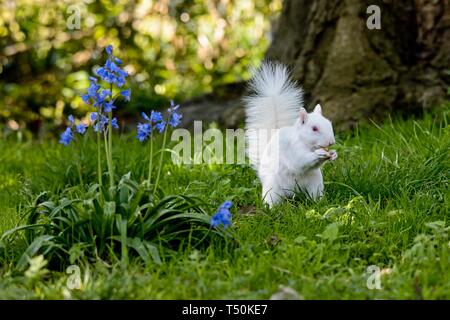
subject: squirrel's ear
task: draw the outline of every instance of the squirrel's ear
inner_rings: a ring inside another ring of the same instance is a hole
[[[322,114],[322,109],[320,104],[317,104],[314,109],[313,112],[315,113]]]
[[[307,112],[303,107],[301,109],[300,107],[299,118],[300,124],[304,124],[306,122],[308,113]]]

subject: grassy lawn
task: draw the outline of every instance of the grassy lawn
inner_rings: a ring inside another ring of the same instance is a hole
[[[267,299],[282,286],[292,287],[304,299],[450,299],[450,222],[450,128],[446,114],[437,117],[427,116],[424,120],[393,121],[382,126],[368,125],[353,133],[337,137],[338,160],[325,166],[326,196],[315,203],[300,197],[288,200],[270,210],[261,203],[259,182],[251,169],[243,166],[213,165],[175,166],[168,159],[165,163],[161,185],[166,194],[186,194],[198,196],[210,205],[211,215],[224,200],[233,200],[233,232],[238,245],[228,241],[216,241],[204,249],[186,249],[163,261],[161,266],[132,260],[125,270],[117,264],[87,263],[80,266],[84,283],[82,289],[69,291],[66,286],[69,275],[60,271],[50,271],[33,278],[13,270],[14,265],[20,253],[0,246],[0,299],[15,298],[148,299]],[[40,192],[47,190],[56,194],[66,187],[95,181],[96,153],[94,145],[83,139],[75,146],[63,147],[55,141],[42,143],[15,143],[11,141],[0,141],[0,234],[22,222],[24,210]],[[146,171],[147,148],[143,147],[132,135],[116,137],[114,153],[118,174],[129,172],[138,180]],[[368,266],[379,267],[381,290],[368,289]]]

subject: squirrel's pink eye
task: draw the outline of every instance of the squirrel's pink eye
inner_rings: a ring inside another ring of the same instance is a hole
[[[317,126],[313,126],[312,129],[313,131],[317,132],[319,130]]]

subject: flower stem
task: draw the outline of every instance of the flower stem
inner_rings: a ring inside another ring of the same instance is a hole
[[[110,187],[114,187],[114,173],[112,157],[112,109],[108,114],[108,138],[107,140],[106,133],[105,131],[105,146],[107,161],[109,176],[110,183]],[[113,96],[113,85],[111,82],[110,87],[110,99],[112,102]]]
[[[113,187],[114,185],[114,171],[112,157],[112,111],[111,111],[108,116],[108,155],[107,153],[108,158],[109,170],[110,182],[110,186]]]
[[[104,132],[104,139],[105,151],[107,164],[108,168],[108,172],[110,172],[110,161],[109,156],[108,143],[107,134],[108,133]]]
[[[161,152],[159,160],[159,164],[156,178],[154,187],[153,196],[155,195],[156,191],[159,181],[161,171],[162,163],[164,155],[164,151],[166,142],[168,128],[164,128],[167,129],[164,131],[162,147],[160,152]]]
[[[153,165],[153,137],[151,133],[150,138],[150,145],[149,162],[148,179],[149,185],[150,185],[152,169]]]
[[[98,178],[99,186],[102,187],[102,174],[101,155],[101,134],[100,125],[98,125],[97,137],[97,141],[98,163]],[[101,108],[100,106],[97,115],[98,121],[99,121],[101,113]]]

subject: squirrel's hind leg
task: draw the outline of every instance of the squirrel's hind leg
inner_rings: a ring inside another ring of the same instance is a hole
[[[317,169],[309,171],[307,175],[305,175],[305,181],[306,179],[305,187],[306,191],[310,197],[314,200],[318,200],[319,199],[323,196],[324,188],[323,177],[320,169]]]
[[[263,200],[270,208],[272,207],[280,201],[283,196],[283,190],[276,185],[269,184],[267,183],[263,183],[262,190],[262,194]]]

